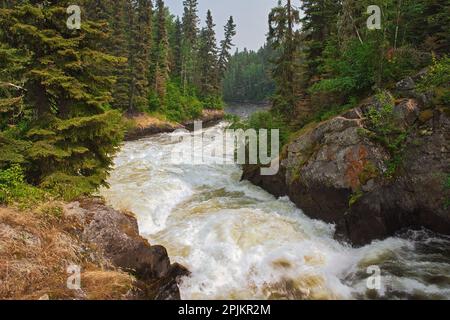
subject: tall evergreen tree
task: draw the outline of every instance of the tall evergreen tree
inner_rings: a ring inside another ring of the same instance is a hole
[[[274,61],[273,77],[276,83],[276,94],[274,98],[274,108],[279,111],[285,114],[291,114],[298,100],[299,92],[298,83],[298,63],[299,47],[298,34],[295,29],[300,21],[299,10],[294,7],[291,0],[286,0],[286,5],[280,0],[277,7],[272,10],[269,15],[269,31],[268,40],[271,44],[273,48],[278,54]]]
[[[151,82],[154,90],[158,97],[160,103],[163,107],[165,102],[167,83],[169,75],[169,47],[168,36],[166,26],[166,12],[164,2],[163,0],[157,0],[156,23],[154,47],[152,56],[153,58],[151,77]]]
[[[23,103],[33,108],[33,114],[22,128],[22,135],[27,137],[31,144],[24,154],[28,164],[29,177],[34,182],[69,197],[87,193],[106,183],[106,177],[112,163],[112,158],[122,137],[121,114],[115,111],[106,111],[106,106],[111,100],[111,89],[114,79],[104,71],[111,70],[111,64],[118,62],[116,58],[96,49],[96,44],[103,36],[97,23],[84,19],[81,30],[69,30],[66,26],[66,11],[69,1],[58,1],[58,4],[46,2],[38,6],[28,4],[18,5],[11,9],[0,9],[1,43],[12,48],[24,48],[16,53],[22,58],[28,60],[22,73],[23,87]]]
[[[129,68],[131,73],[130,78],[129,112],[145,110],[148,105],[148,98],[150,90],[149,76],[152,36],[152,4],[151,0],[139,0],[135,2],[131,1],[128,5],[129,25],[130,49],[128,60],[129,62]]]
[[[182,20],[183,28],[182,63],[182,76],[183,88],[185,92],[189,84],[193,84],[195,80],[195,55],[197,50],[198,38],[198,24],[199,20],[198,15],[198,0],[183,0],[184,12]]]
[[[200,37],[199,59],[200,81],[200,91],[202,96],[205,97],[216,94],[218,90],[218,78],[219,74],[217,56],[217,47],[214,27],[215,27],[212,16],[211,11],[207,10],[206,26],[202,29]]]
[[[228,21],[224,28],[224,38],[220,44],[220,52],[218,64],[219,72],[219,77],[222,78],[227,68],[229,61],[231,57],[231,53],[230,51],[234,45],[232,41],[234,36],[236,35],[236,24],[235,24],[232,16],[231,15]]]
[[[182,68],[182,51],[183,31],[182,24],[178,16],[175,21],[173,35],[171,38],[172,40],[172,52],[171,75],[176,78],[181,78]]]
[[[337,16],[340,9],[340,0],[304,0],[301,7],[303,14],[301,21],[302,22],[303,40],[306,50],[306,61],[308,72],[308,76],[309,80],[318,74],[318,69],[321,64],[321,57],[327,42],[328,37],[335,28]],[[358,14],[362,15],[363,11]]]

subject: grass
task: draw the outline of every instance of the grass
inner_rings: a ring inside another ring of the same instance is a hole
[[[81,242],[76,235],[76,223],[70,218],[60,214],[62,210],[59,204],[48,203],[34,211],[20,211],[8,208],[0,208],[0,299],[34,300],[44,296],[50,299],[124,299],[133,286],[134,278],[119,270],[104,270],[101,265],[107,265],[107,261],[103,261],[87,244]],[[66,285],[68,277],[67,268],[71,264],[79,265],[81,269],[81,291],[69,290]],[[94,264],[91,256],[96,256]],[[73,230],[74,234],[67,232],[67,230]],[[55,213],[60,217],[55,219]]]

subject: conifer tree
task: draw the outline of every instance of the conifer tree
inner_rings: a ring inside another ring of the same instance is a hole
[[[212,15],[210,10],[207,10],[206,25],[202,30],[200,37],[199,62],[200,78],[200,91],[202,96],[205,97],[217,94],[218,88],[218,78],[219,74],[217,56],[217,49],[215,33],[214,29],[215,25],[213,21]]]
[[[303,14],[301,21],[302,22],[303,42],[306,48],[306,61],[308,77],[311,80],[314,76],[318,74],[318,69],[321,64],[321,57],[327,42],[328,37],[335,28],[338,14],[340,10],[340,1],[336,0],[304,0],[301,7]],[[363,12],[362,11],[358,14],[362,16]]]
[[[227,68],[229,61],[231,57],[231,49],[234,45],[232,41],[234,36],[236,35],[236,24],[235,24],[232,16],[231,15],[228,21],[224,28],[224,39],[220,43],[220,52],[218,64],[219,72],[219,77],[222,78]]]
[[[157,95],[161,106],[165,105],[166,90],[169,73],[169,47],[168,36],[166,26],[166,12],[164,2],[163,0],[157,0],[156,25],[154,47],[152,56],[153,58],[151,77],[151,82],[153,89]]]
[[[176,20],[175,20],[173,36],[172,37],[172,51],[171,76],[177,78],[181,78],[182,66],[182,49],[183,33],[182,24],[178,16]]]
[[[150,90],[149,74],[150,66],[151,49],[152,39],[152,4],[151,0],[138,0],[135,4],[132,0],[128,5],[128,11],[129,21],[128,25],[129,31],[129,47],[128,67],[130,70],[130,83],[129,106],[128,110],[131,114],[136,111],[142,111],[146,109],[148,105],[148,98]]]
[[[195,57],[197,49],[198,41],[198,24],[199,20],[197,12],[198,12],[198,0],[183,0],[184,12],[182,20],[183,30],[182,59],[182,79],[184,92],[186,93],[187,86],[194,83],[195,79]]]
[[[269,13],[269,33],[268,40],[271,44],[273,48],[277,53],[277,57],[274,61],[273,77],[276,83],[276,94],[274,98],[274,109],[287,115],[292,113],[295,106],[298,100],[299,91],[298,84],[298,62],[299,46],[298,35],[295,29],[296,25],[300,22],[299,11],[292,4],[291,0],[286,0],[285,6],[280,0],[277,6]]]
[[[67,16],[66,11],[69,1],[58,1],[58,3],[45,2],[38,7],[27,3],[10,9],[0,9],[1,42],[12,48],[24,48],[23,52],[16,52],[24,59],[28,59],[23,75],[24,103],[33,108],[33,115],[23,133],[32,144],[24,153],[27,161],[29,177],[32,181],[69,198],[92,192],[100,185],[104,185],[118,144],[123,136],[120,113],[113,111],[106,111],[105,107],[111,101],[111,87],[114,80],[107,72],[119,59],[96,49],[96,43],[104,37],[97,23],[84,19],[81,30],[69,30],[66,25]]]

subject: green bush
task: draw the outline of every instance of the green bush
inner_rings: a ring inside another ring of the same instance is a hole
[[[239,120],[235,119],[234,123],[232,124],[231,128],[236,129],[241,129],[245,130],[250,129],[260,130],[261,129],[265,129],[269,130],[269,134],[271,129],[278,129],[280,136],[280,147],[288,143],[291,134],[291,130],[287,120],[280,114],[272,111],[263,111],[252,114],[248,120]]]
[[[404,144],[408,135],[408,132],[400,128],[395,121],[394,109],[394,105],[389,96],[383,93],[377,95],[377,100],[384,103],[381,108],[372,107],[369,111],[367,124],[370,131],[368,134],[369,138],[381,144],[389,151],[391,158],[386,164],[388,169],[385,175],[390,178],[394,175],[402,163],[402,157]]]
[[[186,90],[186,94],[183,94],[183,90],[178,82],[173,81],[168,83],[167,87],[166,106],[161,107],[157,110],[166,115],[169,120],[177,122],[181,122],[199,117],[201,114],[203,109],[203,105],[201,101],[197,98],[194,92],[190,89]]]
[[[433,63],[428,72],[426,76],[422,79],[418,85],[418,90],[421,92],[433,92],[434,96],[433,103],[437,106],[442,106],[446,108],[450,105],[450,58],[446,56],[440,60],[433,58]]]
[[[34,206],[39,202],[44,200],[48,195],[40,189],[30,185],[25,180],[25,176],[22,168],[18,165],[12,165],[9,169],[0,170],[0,204],[11,204],[16,203],[23,208],[30,208]]]

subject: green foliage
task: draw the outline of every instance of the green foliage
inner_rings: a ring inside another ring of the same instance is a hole
[[[349,98],[350,102],[346,104],[333,107],[325,108],[315,113],[312,118],[312,121],[317,122],[325,121],[330,119],[343,113],[344,112],[356,107],[357,103],[357,102],[356,98]]]
[[[425,76],[418,85],[418,90],[421,92],[431,92],[434,94],[434,98],[433,103],[437,106],[441,106],[449,108],[450,102],[450,58],[446,56],[439,60],[433,57],[433,63]]]
[[[27,62],[22,67],[21,77],[17,79],[21,83],[23,99],[23,104],[14,121],[0,127],[0,143],[6,151],[0,160],[0,169],[21,162],[26,169],[27,180],[67,199],[92,192],[105,183],[115,153],[123,137],[122,114],[117,111],[110,111],[111,93],[115,79],[111,74],[112,69],[122,60],[106,53],[107,48],[98,49],[106,35],[101,23],[85,19],[81,31],[70,31],[65,24],[66,18],[66,0],[56,4],[37,7],[29,4],[18,5],[11,9],[0,9],[0,24],[3,28],[0,38],[5,47],[28,49],[15,51],[16,56]],[[24,185],[19,188],[9,188],[15,192],[28,192],[29,188]],[[6,63],[7,73],[12,74],[17,66],[12,64],[11,69]]]
[[[232,102],[257,102],[266,101],[274,94],[275,85],[270,75],[271,71],[270,60],[273,54],[271,47],[266,45],[256,52],[246,50],[242,51],[238,51],[232,56],[222,84],[224,100]]]
[[[182,122],[190,119],[197,118],[202,114],[203,105],[199,99],[192,93],[184,95],[180,85],[176,82],[169,82],[167,86],[167,95],[166,108],[164,112],[168,119],[174,121],[178,122]]]
[[[18,165],[14,165],[6,169],[0,169],[0,204],[16,204],[22,208],[31,208],[39,202],[44,200],[48,195],[43,191],[26,183],[23,169]]]
[[[357,191],[351,194],[349,201],[349,206],[350,208],[355,204],[364,196],[364,192],[361,190],[357,190]]]
[[[257,131],[261,129],[265,129],[269,130],[269,134],[271,129],[278,129],[280,138],[280,146],[285,145],[289,140],[289,138],[292,132],[288,123],[284,116],[282,114],[271,111],[261,111],[255,113],[251,115],[249,119],[245,120],[240,120],[236,121],[232,124],[231,128],[236,129],[241,129],[245,130],[250,129],[254,129]]]
[[[336,41],[329,41],[324,53],[324,65],[318,69],[332,77],[326,78],[313,85],[310,89],[311,94],[319,92],[327,92],[338,93],[344,95],[358,95],[367,91],[375,84],[375,65],[377,52],[374,43],[367,43],[361,44],[358,40],[353,40],[343,52],[340,50]]]
[[[382,145],[388,150],[392,158],[386,163],[387,167],[386,177],[391,178],[393,177],[402,163],[402,156],[405,142],[408,136],[408,132],[399,127],[395,120],[393,101],[390,101],[391,97],[384,93],[378,95],[378,101],[385,103],[378,109],[375,107],[370,108],[368,116],[368,122],[367,124],[370,131],[367,133],[369,138]]]

